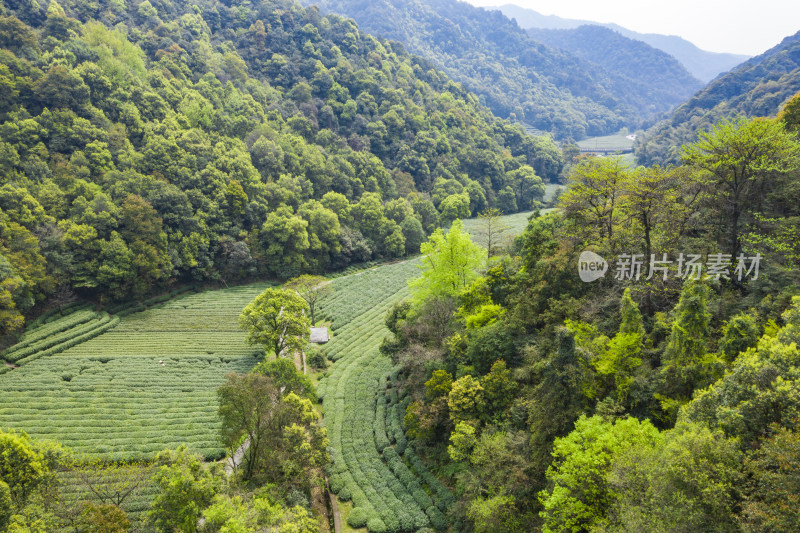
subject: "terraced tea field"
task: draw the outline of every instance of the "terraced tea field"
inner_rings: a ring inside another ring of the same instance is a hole
[[[254,285],[182,295],[144,310],[140,307],[112,309],[112,316],[77,307],[64,317],[48,317],[0,356],[22,364],[0,375],[0,428],[21,429],[36,438],[53,438],[77,451],[109,460],[150,458],[159,450],[185,443],[211,460],[224,454],[217,441],[218,428],[216,390],[228,372],[247,372],[257,361],[259,349],[247,346],[236,321],[242,308],[269,285]],[[331,443],[333,461],[331,488],[346,505],[344,519],[350,528],[367,528],[370,533],[416,531],[423,528],[446,529],[445,512],[454,500],[452,493],[428,470],[407,441],[401,424],[407,401],[399,395],[395,383],[397,371],[377,347],[388,332],[383,319],[391,306],[409,295],[407,281],[419,275],[419,258],[343,275],[330,281],[336,291],[320,303],[321,314],[331,325],[333,337],[323,350],[334,363],[321,379],[318,388]],[[149,486],[128,504],[138,522],[153,495]],[[529,212],[504,217],[512,236],[524,230]],[[81,491],[74,472],[62,474],[65,494],[77,494]],[[475,220],[464,224],[474,231]]]
[[[111,496],[113,502],[118,494],[126,494],[120,506],[125,512],[132,525],[131,531],[140,533],[155,531],[152,525],[147,522],[147,513],[157,492],[157,487],[149,480],[155,470],[152,466],[142,465],[130,465],[122,468],[112,470],[112,473],[101,473],[95,470],[81,472],[72,470],[58,472],[57,476],[60,497],[65,505],[79,510],[82,501],[97,501],[97,495],[92,491],[97,491],[105,497]],[[88,478],[91,482],[91,486],[85,482]]]
[[[582,151],[601,150],[620,150],[618,151],[632,150],[634,145],[634,140],[626,135],[614,134],[616,135],[610,135],[587,138],[576,143]]]
[[[381,340],[389,333],[384,323],[385,314],[393,304],[408,296],[407,280],[417,276],[419,259],[383,266],[354,275],[333,280],[334,294],[322,303],[324,316],[333,320],[334,337],[325,347],[326,355],[336,362],[317,388],[323,400],[325,419],[331,441],[334,462],[331,488],[342,501],[352,500],[353,508],[344,518],[349,526],[356,528],[367,527],[370,532],[393,531],[415,531],[424,527],[446,528],[446,519],[443,512],[452,500],[450,492],[427,471],[406,442],[401,422],[405,407],[390,387],[393,371],[391,361],[378,351]]]
[[[79,452],[111,459],[131,459],[149,457],[163,449],[184,443],[208,457],[219,457],[224,453],[216,439],[218,426],[216,391],[227,373],[248,371],[256,362],[257,348],[246,345],[244,333],[238,329],[237,319],[241,309],[268,285],[262,283],[248,286],[184,295],[150,309],[111,319],[118,322],[115,327],[62,351],[42,354],[34,352],[32,360],[0,376],[0,428],[24,430],[34,437],[55,439]],[[86,311],[78,311],[56,321],[45,323],[39,327],[79,335],[84,322],[63,330],[66,322],[83,320]],[[26,336],[34,340],[42,336],[37,327]]]
[[[335,362],[318,385],[318,393],[323,402],[325,423],[331,440],[333,467],[329,485],[340,501],[352,501],[352,506],[343,518],[351,528],[366,528],[371,533],[416,531],[423,528],[447,529],[445,512],[454,501],[454,495],[426,467],[406,439],[402,425],[407,400],[399,397],[395,382],[397,373],[390,360],[379,352],[380,341],[389,334],[384,322],[387,311],[396,303],[409,295],[407,281],[419,275],[419,258],[399,263],[386,265],[331,281],[336,292],[321,302],[322,314],[332,322],[334,336],[324,349],[329,359]],[[501,217],[509,228],[506,233],[510,238],[522,232],[528,224],[530,212]],[[474,233],[480,221],[464,220],[465,229]]]

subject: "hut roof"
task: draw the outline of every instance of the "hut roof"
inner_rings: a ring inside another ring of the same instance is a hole
[[[327,343],[330,339],[327,327],[311,327],[310,330],[310,342],[315,343]]]

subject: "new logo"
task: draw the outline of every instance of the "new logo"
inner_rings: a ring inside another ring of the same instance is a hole
[[[602,257],[595,253],[590,251],[583,251],[580,255],[578,268],[580,279],[585,282],[592,282],[603,277],[608,269],[608,264]]]

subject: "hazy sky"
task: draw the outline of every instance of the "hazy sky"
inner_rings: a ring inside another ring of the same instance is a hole
[[[474,5],[489,6],[511,3],[537,11],[543,14],[602,22],[613,22],[637,32],[678,35],[709,51],[757,55],[776,45],[785,37],[800,31],[800,1],[796,0],[528,0],[465,0]]]

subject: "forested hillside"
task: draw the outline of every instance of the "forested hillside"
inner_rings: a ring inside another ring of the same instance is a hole
[[[760,55],[751,59],[727,74],[715,80],[674,111],[667,119],[653,126],[639,142],[636,148],[637,158],[641,164],[649,165],[655,163],[675,163],[679,160],[681,145],[692,141],[697,132],[709,128],[721,120],[739,115],[751,116],[774,117],[785,103],[800,90],[800,32],[783,40],[779,45]]]
[[[527,137],[519,127],[497,119],[472,96],[424,60],[409,55],[402,46],[364,35],[351,20],[321,14],[285,0],[231,5],[211,0],[194,3],[146,0],[139,3],[52,1],[48,4],[4,3],[0,17],[0,165],[0,257],[3,273],[1,334],[18,331],[25,313],[46,300],[58,304],[75,294],[104,301],[136,298],[174,283],[214,280],[228,283],[257,276],[288,277],[307,271],[319,272],[373,259],[398,257],[415,251],[437,224],[496,206],[507,212],[530,208],[543,194],[541,178],[554,179],[562,168],[561,152],[547,137]]]
[[[692,43],[678,36],[636,32],[616,24],[564,18],[553,15],[543,15],[533,10],[510,4],[506,4],[497,8],[507,16],[516,20],[520,27],[527,29],[554,29],[565,30],[574,29],[584,25],[597,25],[613,30],[630,39],[640,41],[661,50],[677,59],[693,76],[705,83],[709,82],[720,74],[724,73],[747,60],[749,56],[736,54],[712,52],[700,49]]]
[[[432,533],[629,532],[796,533],[800,517],[800,81],[800,33],[698,93],[639,147],[643,161],[670,160],[676,165],[631,166],[621,157],[590,157],[493,114],[490,108],[568,138],[616,130],[663,108],[686,73],[662,55],[640,48],[649,60],[615,53],[617,37],[592,29],[574,32],[562,46],[580,48],[589,60],[539,44],[508,19],[452,0],[324,0],[364,19],[364,24],[289,0],[234,1],[120,0],[13,1],[0,2],[0,533]]]
[[[363,30],[403,42],[410,51],[423,55],[484,99],[487,105],[499,116],[510,116],[562,138],[580,139],[587,135],[593,136],[616,132],[623,126],[635,127],[654,112],[663,112],[685,100],[660,93],[660,88],[631,83],[628,77],[585,61],[570,53],[553,49],[532,39],[518,26],[499,12],[477,8],[455,0],[324,0],[318,3],[323,9],[353,17]]]
[[[616,158],[585,158],[572,168],[556,211],[530,218],[526,230],[506,253],[495,254],[475,245],[455,223],[446,234],[436,233],[423,248],[422,275],[410,283],[411,296],[388,311],[385,323],[394,334],[380,346],[401,367],[397,380],[405,395],[404,425],[410,445],[458,496],[448,515],[455,530],[481,532],[648,531],[793,532],[800,519],[797,507],[785,503],[799,498],[800,318],[800,158],[798,94],[778,120],[754,118],[719,123],[683,149],[680,167],[631,168]],[[484,218],[482,232],[497,239],[503,224]]]
[[[628,79],[630,85],[643,94],[648,94],[652,102],[652,112],[665,109],[679,102],[683,102],[704,85],[689,73],[674,57],[643,42],[630,39],[610,29],[594,25],[584,25],[572,30],[557,30],[529,29],[528,32],[534,39],[554,48],[565,50]]]

